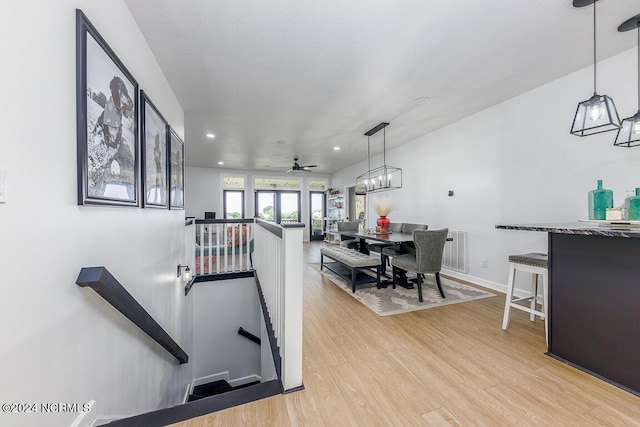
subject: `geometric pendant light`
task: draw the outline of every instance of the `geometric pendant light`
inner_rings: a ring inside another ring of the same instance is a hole
[[[591,98],[578,104],[571,131],[571,134],[579,136],[586,136],[609,131],[617,130],[621,127],[620,119],[613,101],[609,96],[597,94],[596,87],[596,79],[597,75],[596,70],[597,63],[596,52],[596,4],[598,0],[573,0],[573,7],[582,7],[593,3],[593,56],[594,60],[593,77],[594,94]]]
[[[640,146],[640,14],[626,21],[618,27],[618,31],[621,32],[637,29],[638,33],[638,111],[634,116],[624,119],[616,137],[615,146],[630,147]]]
[[[390,124],[387,122],[382,122],[368,131],[363,135],[367,136],[368,152],[368,170],[356,178],[355,193],[361,195],[376,192],[402,188],[402,169],[392,166],[386,164],[386,127]],[[382,156],[383,162],[382,166],[372,169],[371,166],[370,145],[369,141],[371,136],[383,129],[383,147]]]

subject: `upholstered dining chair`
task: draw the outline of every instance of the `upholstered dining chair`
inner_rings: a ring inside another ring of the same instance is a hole
[[[397,246],[393,245],[389,245],[382,249],[382,254],[387,260],[391,257],[404,254],[415,254],[415,244],[412,242],[404,242]],[[415,230],[427,230],[429,225],[423,224],[401,223],[398,232],[410,234]]]
[[[385,253],[385,249],[391,256],[395,255],[394,243],[387,243],[377,242],[375,243],[369,243],[367,247],[369,251],[379,253],[381,254],[382,268],[382,274],[384,274],[386,270],[386,265],[390,265],[389,262],[389,255]],[[391,233],[398,233],[402,231],[402,227],[403,223],[398,223],[390,222],[388,229]]]
[[[422,224],[407,223],[403,223],[401,231],[403,233],[411,233],[415,230],[424,230],[428,229],[428,225]],[[415,246],[413,242],[406,242],[400,246],[400,254],[409,253],[415,253]]]
[[[395,245],[392,243],[387,243],[378,242],[374,243],[370,243],[368,246],[369,250],[374,252],[381,253],[383,248],[388,247],[392,247]],[[402,223],[398,223],[390,222],[388,229],[391,233],[396,233],[401,232],[402,227]]]
[[[403,223],[391,222],[388,228],[390,232],[401,232]]]
[[[337,225],[337,229],[338,233],[343,232],[357,232],[359,229],[359,221],[340,221],[336,223]],[[359,249],[359,241],[353,237],[349,236],[343,236],[341,233],[340,238],[340,245],[352,249]]]
[[[425,274],[434,274],[439,293],[444,298],[445,298],[440,279],[439,273],[441,269],[444,246],[446,242],[448,233],[448,229],[441,229],[439,230],[413,230],[413,237],[416,251],[415,254],[408,253],[396,256],[392,258],[391,263],[393,270],[393,288],[395,288],[399,270],[416,272],[419,301],[423,303],[422,284]]]

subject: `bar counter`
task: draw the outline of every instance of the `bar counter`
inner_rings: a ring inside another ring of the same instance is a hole
[[[548,355],[640,396],[640,227],[629,226],[619,223],[608,225],[592,222],[575,222],[577,223],[496,225],[498,229],[548,232],[549,272],[549,342]]]

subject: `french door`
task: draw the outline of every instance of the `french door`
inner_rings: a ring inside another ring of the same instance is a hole
[[[266,190],[256,190],[255,195],[255,216],[261,219],[278,223],[287,222],[300,222],[300,191]]]

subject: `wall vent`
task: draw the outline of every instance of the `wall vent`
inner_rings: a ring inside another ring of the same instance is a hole
[[[467,247],[466,243],[467,239],[467,231],[460,231],[450,230],[448,234],[449,238],[454,239],[451,241],[447,241],[444,248],[443,259],[443,267],[452,270],[458,271],[463,273],[467,273]]]

